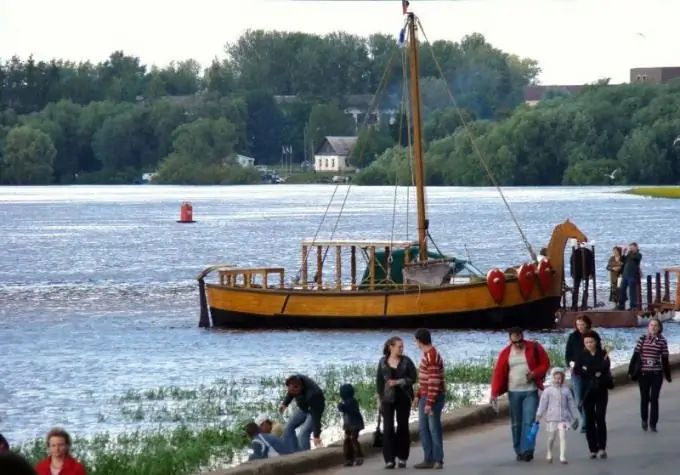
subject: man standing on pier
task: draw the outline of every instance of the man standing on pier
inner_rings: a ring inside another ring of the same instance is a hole
[[[297,407],[286,424],[284,431],[284,441],[289,444],[292,452],[310,450],[310,436],[313,436],[315,446],[321,445],[320,435],[321,431],[321,421],[325,406],[325,398],[323,392],[317,383],[307,376],[298,373],[287,378],[285,382],[287,393],[279,408],[280,414],[284,412],[294,399]],[[298,427],[301,428],[296,438],[295,432]]]
[[[641,274],[641,260],[642,256],[639,250],[637,243],[633,242],[628,247],[628,252],[624,255],[623,260],[622,280],[620,289],[619,302],[619,309],[624,311],[627,294],[629,292],[630,300],[630,310],[636,310],[638,305],[637,299],[638,295],[638,284]]]

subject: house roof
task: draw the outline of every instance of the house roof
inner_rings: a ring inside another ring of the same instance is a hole
[[[524,88],[524,101],[540,101],[548,91],[554,90],[555,91],[563,91],[569,94],[575,94],[581,91],[586,86],[582,85],[532,85]]]
[[[345,156],[349,155],[357,140],[357,136],[326,136],[320,147],[317,148],[317,151],[321,149],[326,142],[328,143],[333,150],[337,155]]]

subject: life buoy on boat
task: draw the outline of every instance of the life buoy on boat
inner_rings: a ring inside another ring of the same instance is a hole
[[[506,279],[504,274],[499,268],[495,268],[488,271],[487,276],[487,287],[490,294],[492,298],[496,304],[500,304],[503,300],[505,295],[506,283]]]
[[[531,263],[527,263],[520,266],[517,273],[518,283],[520,293],[525,300],[528,299],[534,287],[536,278],[535,275],[535,268]]]
[[[544,293],[549,291],[552,284],[553,278],[554,273],[552,268],[548,259],[542,259],[538,264],[536,271],[536,275],[539,285],[541,289]]]

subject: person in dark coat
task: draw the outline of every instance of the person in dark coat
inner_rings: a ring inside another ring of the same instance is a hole
[[[355,393],[354,387],[350,384],[343,384],[339,389],[341,400],[338,404],[338,410],[343,414],[343,429],[345,433],[344,444],[345,466],[351,466],[355,465],[359,466],[363,464],[363,453],[360,445],[358,439],[360,431],[365,428],[364,421]]]
[[[637,296],[638,298],[638,285],[641,274],[641,263],[642,255],[637,244],[634,242],[628,246],[628,251],[623,257],[622,281],[619,291],[620,292],[618,306],[619,310],[624,310],[627,297],[627,293],[629,294],[631,310],[637,309],[638,305]]]
[[[291,452],[310,449],[310,436],[313,436],[315,446],[321,445],[320,437],[322,416],[325,409],[325,395],[317,383],[307,376],[300,374],[295,374],[287,378],[285,382],[287,393],[279,408],[281,415],[285,411],[292,401],[295,400],[297,407],[285,426],[284,433],[284,440],[290,444]],[[295,430],[300,427],[300,434],[296,437]]]
[[[409,421],[412,405],[415,398],[414,385],[418,376],[414,362],[407,356],[403,354],[404,344],[402,339],[396,336],[388,339],[383,348],[383,354],[378,364],[376,375],[377,406],[382,416],[384,432],[383,455],[387,469],[393,469],[395,465],[399,468],[405,468],[410,454],[410,440]]]
[[[0,474],[15,475],[36,475],[36,472],[27,460],[19,454],[8,450],[9,451],[0,452]]]
[[[571,370],[571,379],[577,406],[580,412],[581,428],[581,433],[585,434],[586,430],[586,421],[581,398],[582,390],[582,379],[574,370],[575,363],[577,359],[585,349],[583,338],[584,333],[589,333],[593,335],[596,340],[597,347],[601,349],[601,340],[599,334],[592,330],[592,320],[586,315],[580,315],[576,321],[576,328],[568,337],[565,350],[565,360]]]
[[[591,458],[594,459],[598,456],[603,459],[607,458],[606,448],[607,444],[607,429],[606,418],[609,390],[612,386],[610,367],[611,365],[607,352],[597,346],[597,341],[592,332],[586,332],[583,336],[585,348],[577,358],[574,367],[574,372],[582,378],[581,399],[586,418],[586,436]]]

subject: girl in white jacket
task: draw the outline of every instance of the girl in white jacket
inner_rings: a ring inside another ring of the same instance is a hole
[[[566,434],[569,426],[578,427],[578,417],[579,413],[577,408],[572,390],[564,385],[565,371],[561,368],[554,368],[551,373],[552,381],[552,385],[546,388],[543,392],[540,399],[536,417],[536,421],[544,420],[548,431],[547,454],[546,458],[548,462],[552,462],[553,458],[552,452],[556,436],[559,435],[560,447],[560,461],[563,465],[567,463],[566,454]]]

